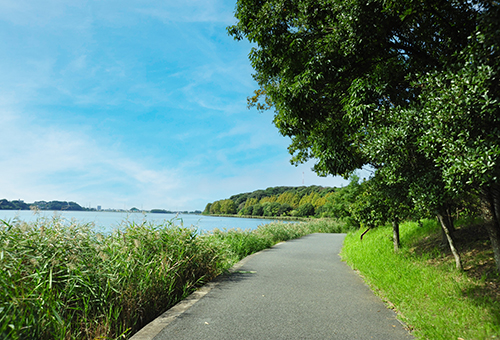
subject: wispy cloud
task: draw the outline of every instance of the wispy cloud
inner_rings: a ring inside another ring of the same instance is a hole
[[[227,2],[216,0],[211,1],[199,0],[186,0],[181,2],[168,1],[170,2],[160,1],[162,2],[154,1],[137,7],[137,11],[142,14],[156,18],[166,22],[184,22],[191,23],[198,22],[232,24],[235,20],[232,14],[233,8],[227,6]]]
[[[309,170],[310,164],[296,168],[289,165],[286,148],[288,140],[280,136],[271,122],[272,113],[261,114],[246,109],[246,98],[255,87],[248,58],[249,43],[235,42],[225,33],[225,27],[233,23],[234,0],[188,0],[184,1],[134,0],[83,1],[51,0],[40,2],[29,0],[2,0],[0,4],[0,121],[3,145],[0,149],[0,194],[9,199],[40,200],[69,200],[106,207],[132,207],[179,209],[202,209],[207,202],[267,186],[300,184],[303,171],[306,184],[334,183],[333,179],[319,179]]]

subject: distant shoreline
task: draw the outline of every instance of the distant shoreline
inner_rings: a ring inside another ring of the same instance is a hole
[[[164,209],[157,209],[145,210],[134,207],[127,209],[101,209],[100,204],[95,208],[88,207],[83,207],[77,203],[72,201],[36,201],[33,203],[27,203],[22,200],[16,200],[10,201],[6,199],[0,199],[0,210],[29,211],[29,210],[38,211],[70,211],[75,212],[80,211],[101,212],[114,212],[137,213],[155,213],[178,214],[200,214],[203,212],[199,210],[191,211],[171,211]]]
[[[312,220],[311,218],[307,218],[288,216],[264,216],[242,215],[236,215],[216,214],[201,214],[199,215],[207,216],[226,217],[241,218],[262,219],[270,220],[289,221],[308,221]]]

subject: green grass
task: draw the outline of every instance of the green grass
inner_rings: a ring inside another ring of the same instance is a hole
[[[281,242],[316,232],[341,232],[346,228],[341,224],[325,220],[312,223],[272,223],[252,231],[230,230],[199,234],[196,229],[175,226],[173,220],[162,225],[123,223],[122,230],[105,235],[94,232],[91,225],[82,225],[61,220],[56,217],[52,219],[40,219],[32,223],[16,222],[0,223],[0,339],[125,339],[190,293],[198,286],[224,272],[243,257]]]
[[[372,230],[360,241],[361,231],[350,233],[345,240],[342,255],[351,266],[359,271],[369,285],[399,313],[399,317],[414,330],[416,337],[422,339],[483,339],[500,338],[500,302],[491,295],[484,293],[484,282],[468,276],[466,272],[457,272],[453,266],[453,262],[448,260],[436,261],[436,259],[444,258],[443,252],[438,246],[430,247],[424,252],[416,251],[415,246],[430,235],[439,234],[439,229],[435,221],[426,221],[421,228],[417,223],[406,223],[401,226],[401,240],[404,246],[398,254],[394,253],[392,242],[392,228],[383,227]]]
[[[122,232],[117,231],[109,235],[102,235],[93,231],[92,226],[65,222],[56,218],[42,219],[32,223],[14,222],[0,224],[0,339],[125,339],[186,296],[199,286],[224,272],[244,257],[280,242],[317,232],[346,232],[348,228],[344,224],[330,220],[317,220],[306,223],[273,223],[259,227],[254,231],[229,230],[200,233],[196,229],[176,226],[174,220],[161,225],[124,223]],[[434,242],[439,239],[439,227],[432,221],[425,221],[421,228],[415,223],[407,223],[401,226],[402,250],[397,254],[393,253],[391,229],[385,227],[370,231],[361,242],[359,238],[361,231],[351,232],[346,238],[342,255],[354,268],[358,269],[375,291],[400,313],[400,318],[412,328],[416,336],[423,339],[486,339],[500,337],[500,302],[487,292],[492,279],[490,274],[471,277],[472,269],[465,273],[454,271],[453,260]],[[489,262],[492,254],[468,250],[474,257],[467,258],[465,267],[477,267],[473,261]]]
[[[319,219],[304,223],[288,223],[276,222],[260,226],[254,230],[248,231],[232,229],[222,231],[217,229],[201,236],[213,244],[226,249],[227,253],[226,256],[230,259],[230,263],[233,264],[245,257],[251,254],[270,247],[280,242],[289,240],[299,238],[312,233],[343,233],[351,230],[342,222],[330,219]]]
[[[118,231],[106,236],[93,232],[90,226],[64,223],[56,218],[51,220],[42,220],[29,224],[23,223],[3,224],[0,228],[0,283],[2,290],[0,302],[0,337],[11,339],[93,339],[99,337],[119,338],[133,332],[163,311],[165,306],[170,306],[189,293],[190,289],[203,280],[209,280],[222,272],[224,261],[219,260],[219,249],[207,245],[203,240],[198,238],[195,229],[179,228],[169,225],[160,227],[147,224],[137,225],[129,223],[123,233]]]

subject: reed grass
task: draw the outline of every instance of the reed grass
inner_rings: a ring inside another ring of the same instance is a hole
[[[89,225],[67,224],[55,217],[51,220],[39,220],[34,223],[3,223],[0,228],[1,260],[0,282],[2,289],[0,304],[0,337],[6,339],[70,339],[125,338],[190,292],[193,287],[220,274],[224,268],[224,261],[220,259],[221,250],[197,237],[196,229],[175,227],[172,223],[160,226],[145,223],[138,225],[132,223],[127,225],[124,230],[105,235],[95,233]]]
[[[196,229],[175,225],[175,221],[167,221],[159,225],[144,222],[139,224],[124,222],[120,229],[107,235],[100,234],[94,231],[92,226],[64,220],[56,217],[39,219],[29,224],[21,221],[0,222],[0,339],[126,339],[146,324],[192,292],[198,286],[224,272],[243,257],[283,241],[299,237],[315,232],[343,232],[344,225],[325,220],[312,223],[274,223],[260,227],[252,231],[230,230],[201,233]]]
[[[291,223],[275,222],[260,226],[254,230],[242,230],[238,229],[222,230],[216,229],[203,235],[203,237],[218,245],[222,244],[226,247],[227,255],[230,260],[231,265],[251,254],[270,247],[280,242],[289,240],[299,238],[312,233],[345,233],[352,229],[343,222],[332,219],[319,219],[307,222]]]

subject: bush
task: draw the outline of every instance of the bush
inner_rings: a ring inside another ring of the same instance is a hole
[[[315,212],[315,210],[314,206],[310,203],[306,203],[298,207],[295,217],[296,216],[298,217],[302,217],[313,216]]]
[[[293,209],[294,208],[290,205],[291,204],[285,203],[281,205],[278,211],[278,215],[276,216],[285,216],[290,213]]]
[[[263,216],[264,210],[262,205],[260,204],[256,204],[253,206],[252,215],[255,216]]]

